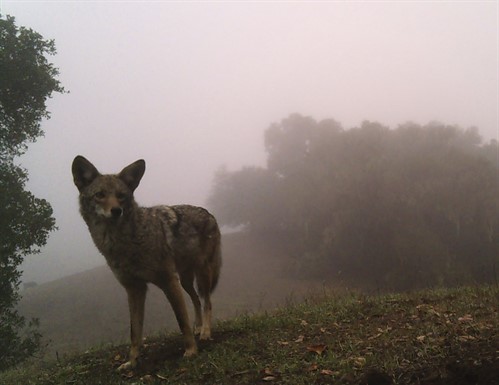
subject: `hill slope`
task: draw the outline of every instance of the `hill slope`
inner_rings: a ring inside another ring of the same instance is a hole
[[[356,295],[313,297],[301,305],[286,307],[272,313],[253,316],[240,316],[232,320],[219,322],[215,327],[214,340],[200,344],[200,354],[192,359],[182,359],[182,341],[177,334],[148,339],[138,369],[118,375],[114,370],[126,357],[127,345],[92,351],[57,364],[25,367],[0,375],[0,383],[9,385],[116,384],[251,384],[264,383],[287,384],[350,384],[491,385],[499,384],[499,287],[482,287],[420,292],[406,295],[395,295],[379,297]]]
[[[57,353],[61,354],[80,351],[99,344],[128,341],[129,335],[129,319],[126,293],[116,280],[107,266],[102,266],[88,271],[34,287],[25,291],[19,306],[20,313],[30,318],[35,317],[40,319],[41,331],[47,345],[47,356],[55,359]],[[246,312],[271,308],[284,301],[295,298],[318,286],[317,282],[285,279],[280,272],[286,259],[279,252],[261,243],[255,242],[244,233],[223,235],[223,264],[220,282],[213,296],[214,312],[215,318],[224,319]],[[163,293],[154,286],[150,286],[146,304],[145,327],[145,335],[162,330],[174,330],[178,329],[170,306]]]

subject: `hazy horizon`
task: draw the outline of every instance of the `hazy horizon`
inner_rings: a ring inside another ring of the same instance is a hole
[[[144,158],[147,165],[145,176],[136,193],[137,202],[144,205],[186,203],[204,205],[216,170],[223,165],[232,171],[246,165],[266,165],[262,134],[268,126],[296,112],[317,119],[335,118],[345,129],[357,126],[364,120],[377,121],[392,128],[408,121],[424,124],[435,120],[465,128],[475,126],[486,141],[499,138],[498,27],[498,2],[492,2],[226,2],[82,2],[14,1],[4,0],[0,5],[0,14],[15,16],[17,25],[32,28],[46,39],[54,39],[58,52],[51,60],[60,70],[59,81],[71,93],[52,97],[48,107],[52,118],[41,123],[46,135],[30,146],[28,152],[17,161],[29,171],[28,190],[51,203],[59,230],[52,233],[41,254],[25,258],[23,280],[42,282],[104,264],[104,258],[98,253],[78,212],[77,195],[70,171],[72,159],[79,154],[84,155],[104,173],[117,172],[136,159]]]

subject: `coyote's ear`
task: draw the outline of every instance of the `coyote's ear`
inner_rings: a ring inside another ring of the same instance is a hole
[[[84,156],[77,155],[73,161],[72,166],[72,170],[74,182],[78,189],[80,191],[91,183],[100,174],[93,164],[88,161]]]
[[[127,186],[133,191],[137,188],[143,175],[145,171],[145,161],[141,159],[129,165],[122,170],[118,175],[119,178],[124,181]]]

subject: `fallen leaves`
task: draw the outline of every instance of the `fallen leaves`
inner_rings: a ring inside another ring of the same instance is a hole
[[[462,342],[466,342],[475,341],[476,339],[476,337],[469,335],[462,335],[457,337],[458,341]]]
[[[159,374],[146,374],[140,378],[141,381],[147,383],[157,382],[157,380],[163,381],[167,381],[168,379],[168,378]]]
[[[271,382],[277,380],[280,374],[279,372],[274,371],[269,368],[264,368],[266,369],[262,370],[262,375],[265,377],[262,377],[262,381],[267,382]]]
[[[320,372],[321,375],[330,376],[337,376],[341,373],[338,371],[334,371],[327,369],[322,369]]]
[[[304,335],[300,335],[296,340],[293,341],[296,343],[302,343],[304,341],[305,337]]]
[[[275,343],[280,346],[289,346],[291,342],[283,340],[279,340]],[[294,340],[292,341],[295,343],[300,343],[304,342],[305,337],[304,335],[300,335]]]
[[[327,349],[327,345],[325,344],[314,344],[306,347],[306,350],[310,352],[314,353],[318,355],[322,355],[323,352]]]
[[[366,362],[366,358],[364,357],[354,357],[352,361],[355,368],[361,368],[365,366]]]
[[[458,318],[458,322],[465,323],[471,322],[473,321],[473,317],[469,314],[467,314],[463,316]]]
[[[125,372],[121,373],[121,377],[129,379],[133,378],[135,375],[136,374],[132,371],[127,371],[129,372]]]
[[[319,373],[322,375],[327,376],[338,376],[340,373],[341,372],[329,369],[320,369]],[[319,370],[319,365],[316,363],[312,363],[312,364],[308,366],[305,370],[308,372],[314,372]]]
[[[387,333],[389,333],[392,329],[392,327],[388,326],[387,327],[383,329],[384,328],[377,328],[377,332],[376,334],[369,337],[368,336],[368,340],[371,340],[376,339],[382,336]]]

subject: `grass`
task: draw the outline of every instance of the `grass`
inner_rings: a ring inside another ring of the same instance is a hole
[[[214,341],[200,342],[200,355],[191,359],[182,359],[182,340],[178,334],[161,335],[146,340],[139,368],[119,375],[114,369],[126,359],[128,345],[121,345],[97,349],[53,363],[38,362],[0,374],[0,384],[10,385],[125,384],[228,384],[371,384],[447,384],[451,385],[470,384],[494,385],[499,383],[499,287],[480,287],[426,291],[416,293],[378,296],[369,296],[358,294],[317,294],[309,297],[305,302],[254,315],[242,315],[230,320],[218,322],[214,331]]]

